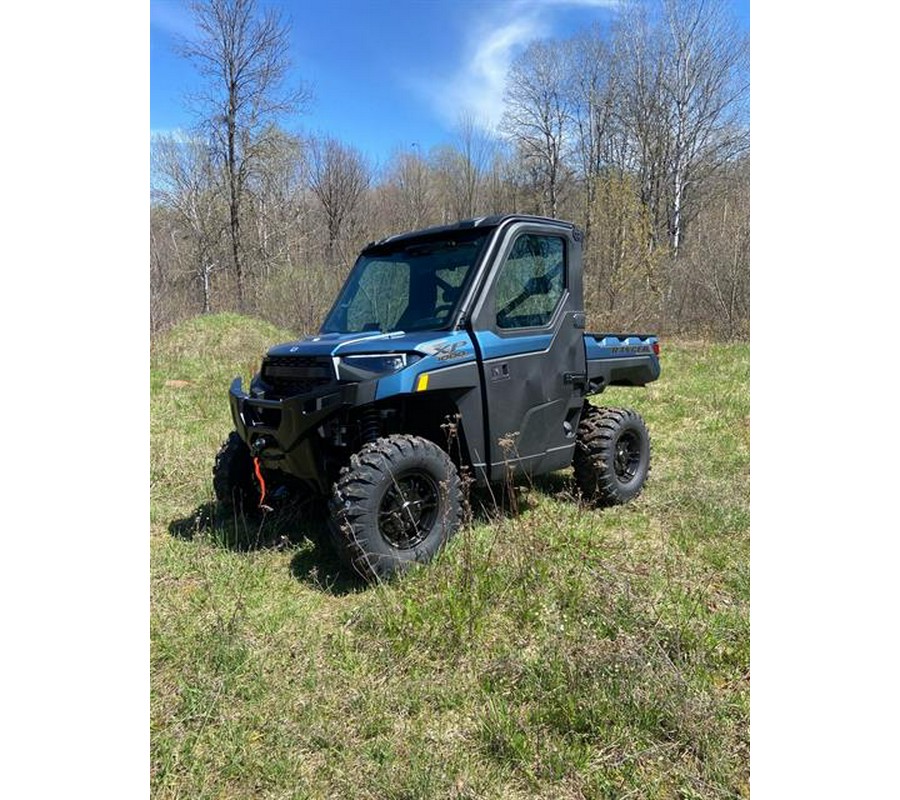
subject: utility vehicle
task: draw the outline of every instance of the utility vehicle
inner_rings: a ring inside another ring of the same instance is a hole
[[[660,375],[658,339],[653,335],[585,333],[582,276],[582,233],[569,222],[530,216],[504,214],[392,236],[368,245],[358,258],[319,333],[270,348],[246,392],[239,376],[230,387],[230,404],[235,427],[217,455],[213,472],[216,497],[222,505],[253,511],[288,491],[312,492],[329,499],[329,524],[335,546],[356,571],[369,580],[387,578],[414,562],[427,562],[460,526],[463,504],[460,471],[466,471],[477,486],[500,481],[519,471],[533,476],[573,466],[576,483],[585,499],[600,505],[623,503],[640,493],[650,468],[650,440],[643,419],[633,410],[591,406],[585,398],[616,385],[643,386]]]

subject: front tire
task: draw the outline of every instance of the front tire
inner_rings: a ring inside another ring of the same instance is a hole
[[[258,509],[259,492],[254,475],[253,463],[249,448],[236,431],[232,431],[216,455],[213,471],[213,486],[216,499],[222,508],[250,514]]]
[[[641,416],[631,409],[586,406],[579,424],[573,463],[576,482],[585,500],[600,506],[623,504],[639,495],[649,474],[651,451],[649,432]]]
[[[407,569],[412,563],[428,563],[460,527],[462,516],[461,487],[456,468],[447,453],[431,441],[411,435],[393,435],[365,445],[344,470],[334,487],[330,504],[330,527],[335,545],[357,573],[369,581],[385,580]]]

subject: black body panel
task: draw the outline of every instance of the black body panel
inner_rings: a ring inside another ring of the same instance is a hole
[[[586,371],[583,323],[580,239],[571,225],[544,221],[519,220],[503,228],[495,244],[495,256],[482,278],[477,301],[472,314],[472,336],[478,347],[481,369],[483,401],[487,410],[486,439],[489,443],[486,468],[491,480],[501,480],[509,468],[533,474],[548,472],[565,467],[571,462],[584,393],[584,380],[574,382],[572,375],[584,376]],[[498,312],[498,277],[520,237],[530,235],[564,240],[564,269],[562,294],[547,324],[527,327],[501,327],[502,316]]]
[[[597,391],[608,385],[633,386],[643,386],[659,377],[660,372],[658,363],[645,356],[635,356],[626,358],[592,359],[587,361],[587,379],[592,391]]]

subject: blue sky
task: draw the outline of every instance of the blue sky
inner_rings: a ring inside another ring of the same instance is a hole
[[[296,77],[311,83],[316,97],[307,113],[282,122],[286,129],[327,132],[363,150],[374,162],[385,162],[393,150],[416,144],[424,150],[451,139],[460,108],[466,109],[487,128],[498,121],[502,112],[503,81],[510,61],[535,38],[566,36],[595,22],[606,23],[615,15],[616,0],[332,0],[327,2],[272,0],[292,21],[291,55]],[[191,66],[173,53],[174,35],[191,35],[191,18],[181,0],[150,0],[150,131],[170,131],[189,126],[191,119],[181,99],[197,80]],[[749,27],[749,0],[734,0],[735,15]]]

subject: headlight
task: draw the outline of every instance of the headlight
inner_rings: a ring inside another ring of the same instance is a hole
[[[394,373],[421,359],[421,355],[413,353],[392,353],[390,354],[365,354],[341,356],[337,358],[341,378],[345,380],[353,380],[368,379],[376,376]]]

